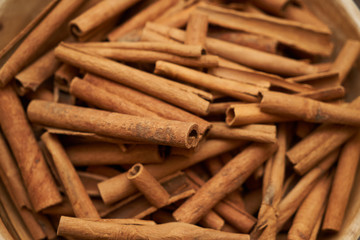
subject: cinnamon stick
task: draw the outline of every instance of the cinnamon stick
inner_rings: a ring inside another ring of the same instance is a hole
[[[55,135],[52,135],[48,133],[44,133],[41,137],[42,140],[45,144],[51,155],[55,165],[60,178],[65,188],[65,191],[71,203],[74,212],[77,217],[100,218],[98,213],[86,192],[84,187],[81,182],[81,181],[61,144]]]
[[[85,144],[72,145],[65,148],[68,156],[71,161],[75,166],[108,165],[115,165],[141,163],[159,163],[163,162],[163,158],[161,155],[159,147],[155,145],[137,145],[132,147],[124,153],[119,146],[115,144],[107,143],[89,143]]]
[[[42,155],[34,135],[27,120],[20,101],[11,86],[7,86],[7,87],[0,89],[0,123],[4,134],[11,148],[20,169],[24,183],[28,192],[30,200],[33,206],[35,211],[39,211],[45,208],[58,203],[62,200],[54,181]],[[37,174],[32,174],[35,170]]]
[[[149,164],[144,167],[157,179],[161,178],[165,176],[193,165],[206,159],[238,147],[246,143],[239,140],[235,142],[226,140],[208,140],[202,145],[198,151],[194,153],[189,157],[175,156],[169,157],[161,164]],[[120,200],[137,191],[131,184],[126,177],[126,174],[121,174],[117,176],[103,182],[98,185],[99,190],[101,194],[102,199],[106,204],[110,204]]]
[[[199,127],[199,133],[204,136],[208,130],[211,126],[211,124],[203,119],[199,117],[181,109],[174,106],[166,103],[158,99],[122,85],[112,82],[100,77],[89,74],[85,74],[84,80],[115,95],[120,96],[137,105],[139,109],[144,108],[156,114],[160,117],[171,120],[175,120],[187,122],[189,121],[197,123]],[[199,92],[199,94],[206,94],[204,90],[203,92]],[[207,98],[211,98],[211,96],[207,94]]]
[[[174,64],[166,62],[161,61],[157,61],[154,73],[163,75],[193,84],[195,84],[212,90],[217,91],[241,100],[252,102],[256,102],[258,101],[257,97],[256,97],[260,89],[251,85],[220,78],[204,73]]]
[[[345,95],[345,88],[341,86],[333,86],[335,87],[323,88],[318,90],[308,91],[310,92],[297,93],[296,95],[309,98],[320,101],[329,101],[339,99],[344,97]]]
[[[229,128],[226,123],[220,122],[212,122],[213,127],[209,130],[209,138],[220,138],[235,139],[267,143],[276,143],[276,127],[269,125],[256,125],[254,124],[236,128]]]
[[[258,167],[276,150],[277,146],[274,144],[266,144],[254,143],[248,147],[239,154],[224,166],[221,171],[213,177],[205,184],[202,187],[194,196],[189,199],[174,212],[173,215],[177,221],[191,223],[195,223],[214,206],[227,194],[233,191],[240,186],[251,173]]]
[[[99,239],[106,234],[109,239],[137,239],[148,238],[150,237],[155,240],[158,240],[166,238],[194,239],[199,238],[205,238],[210,240],[215,239],[226,239],[230,240],[234,239],[241,240],[248,240],[251,238],[246,234],[238,234],[221,232],[216,230],[202,228],[192,225],[184,223],[168,223],[151,226],[143,225],[139,225],[123,224],[107,222],[95,222],[84,219],[66,217],[62,216],[60,220],[58,231],[58,235],[62,236],[86,239]]]
[[[170,197],[168,193],[157,181],[144,167],[141,163],[134,164],[128,172],[127,177],[144,195],[149,202],[158,208],[160,208],[168,204],[169,197]]]
[[[315,226],[316,222],[322,211],[322,207],[325,203],[328,195],[332,180],[332,176],[325,176],[320,179],[308,195],[300,206],[296,214],[292,225],[289,231],[288,236],[289,239],[309,239]]]
[[[78,75],[79,74],[79,70],[76,68],[70,65],[63,63],[56,71],[54,75],[54,78],[55,82],[59,83],[62,85],[69,85],[72,79]]]
[[[53,50],[50,50],[30,65],[16,75],[15,78],[18,84],[17,92],[22,96],[30,91],[35,92],[41,84],[51,76],[53,75],[56,70],[60,65],[60,63],[55,57]]]
[[[97,42],[75,43],[70,43],[71,46],[78,47],[84,47],[97,48],[126,49],[141,50],[154,51],[159,52],[168,53],[184,57],[201,57],[202,48],[201,46],[178,44],[167,42],[161,43],[148,41],[150,42]]]
[[[347,142],[344,146],[341,152],[335,174],[333,183],[329,197],[328,205],[327,206],[323,223],[322,228],[324,230],[338,231],[341,229],[346,209],[348,204],[351,191],[354,183],[356,172],[357,167],[359,160],[360,153],[359,149],[360,141],[360,134],[358,133]]]
[[[115,41],[130,31],[141,27],[144,26],[147,21],[150,21],[154,19],[161,13],[169,8],[175,4],[176,4],[177,0],[160,0],[156,2],[155,2],[134,16],[126,22],[117,28],[116,28],[109,33],[107,37],[111,41]]]
[[[1,218],[0,221],[0,235],[3,239],[14,240],[13,236],[10,233],[4,224]]]
[[[286,94],[278,92],[272,92],[268,91],[266,92],[262,92],[262,99],[259,106],[262,111],[274,114],[288,116],[306,121],[312,122],[329,123],[333,123],[349,125],[358,126],[360,125],[360,111],[355,109],[347,108],[314,100],[293,95]]]
[[[33,122],[49,126],[79,131],[91,132],[107,136],[116,137],[135,141],[184,147],[189,148],[196,146],[198,142],[198,138],[197,125],[193,123],[188,123],[176,121],[140,117],[117,113],[113,113],[105,111],[56,103],[49,102],[38,100],[34,100],[29,105],[27,110],[29,119]]]
[[[71,20],[70,25],[70,29],[73,35],[77,37],[81,37],[85,36],[89,34],[95,30],[105,22],[115,17],[139,1],[140,0],[126,0],[124,1],[102,1],[98,3],[77,17]]]
[[[199,12],[195,12],[191,14],[187,23],[186,34],[186,38],[184,42],[187,45],[198,45],[204,48],[205,46],[206,38],[208,27],[208,20],[206,15],[198,13]]]
[[[75,1],[62,1],[58,4],[54,8],[24,40],[14,53],[9,59],[2,67],[0,70],[0,86],[3,87],[22,69],[37,52],[40,48],[58,29],[72,14],[85,0],[77,0]]]
[[[263,123],[287,122],[295,120],[294,118],[282,116],[275,114],[266,113],[261,111],[259,104],[237,104],[229,107],[226,111],[226,121],[227,125],[232,127],[244,125],[248,124]]]
[[[153,75],[100,57],[94,56],[60,45],[55,50],[55,55],[64,61],[72,65],[88,70],[88,71],[110,79],[128,86],[142,91],[176,105],[196,113],[203,115],[207,113],[209,103],[194,93],[190,92],[182,85]],[[96,61],[96,65],[92,64]],[[151,78],[151,82],[147,80]]]

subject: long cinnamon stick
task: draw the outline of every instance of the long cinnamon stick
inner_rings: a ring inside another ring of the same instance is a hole
[[[192,154],[189,158],[185,157],[177,156],[173,156],[168,158],[161,164],[151,164],[144,166],[154,177],[158,179],[166,176],[177,171],[181,170],[193,165],[206,159],[207,158],[212,157],[240,146],[246,143],[245,142],[239,141],[234,142],[225,140],[208,140],[202,145],[198,151]],[[137,191],[136,190],[127,179],[126,174],[121,174],[117,176],[98,184],[99,191],[103,200],[106,204],[110,204],[122,199]]]
[[[124,153],[119,146],[115,144],[107,143],[89,143],[87,144],[82,144],[74,145],[66,147],[66,151],[72,163],[76,166],[101,165],[113,165],[141,163],[159,163],[164,162],[160,152],[161,151],[157,145],[138,145],[131,147]]]
[[[55,55],[64,61],[72,65],[88,70],[88,71],[121,83],[133,88],[146,92],[149,94],[186,109],[203,115],[207,113],[209,103],[194,93],[190,92],[182,85],[168,80],[115,62],[107,59],[91,55],[60,45],[55,50]]]
[[[56,136],[48,133],[44,133],[41,137],[42,140],[45,144],[51,155],[55,165],[60,178],[65,188],[65,191],[71,203],[74,212],[77,217],[100,218],[98,213],[86,192],[84,186],[83,186],[79,177],[76,172],[74,167],[71,163],[65,151]]]
[[[130,181],[138,188],[140,192],[142,192],[147,200],[151,203],[158,208],[165,206],[168,202],[170,196],[168,193],[152,175],[146,170],[142,164],[138,163],[134,165],[129,171],[127,176]]]
[[[182,121],[187,122],[189,121],[197,123],[199,126],[199,134],[204,135],[212,125],[210,123],[199,117],[181,109],[150,96],[143,93],[130,88],[107,80],[103,78],[89,74],[85,74],[84,80],[89,82],[105,90],[118,96],[121,96],[136,105],[140,108],[144,108],[150,111],[155,113],[159,116],[166,119]],[[206,92],[204,91],[198,94],[206,94]],[[208,98],[212,97],[207,95],[206,97]]]
[[[97,239],[101,238],[106,234],[108,240],[117,240],[126,238],[129,239],[136,239],[151,238],[155,240],[158,240],[166,238],[173,239],[171,238],[188,239],[204,238],[209,240],[216,239],[225,239],[230,240],[234,239],[241,240],[248,240],[251,238],[246,234],[238,234],[221,232],[216,230],[202,228],[184,223],[168,223],[148,226],[146,225],[139,225],[123,224],[107,222],[98,222],[90,221],[85,219],[65,217],[63,216],[60,220],[58,231],[58,235],[62,236],[86,239]]]
[[[342,106],[338,106],[298,96],[286,94],[278,92],[272,92],[268,91],[262,93],[262,99],[259,106],[262,111],[270,113],[293,117],[306,121],[314,122],[327,123],[333,123],[349,125],[358,126],[360,125],[360,111],[355,109],[347,108]]]
[[[70,29],[74,36],[78,37],[82,37],[89,34],[94,30],[98,28],[101,24],[114,17],[118,15],[134,4],[140,0],[126,0],[122,1],[102,1],[97,4],[86,11],[77,17],[70,21]]]
[[[338,231],[341,229],[345,213],[346,207],[347,207],[351,191],[353,186],[360,154],[360,137],[359,132],[347,142],[344,146],[340,154],[340,155],[333,183],[329,197],[329,201],[327,206],[323,223],[322,228],[324,230]]]
[[[7,86],[7,87],[0,89],[0,123],[4,134],[11,148],[19,167],[32,204],[35,210],[38,211],[50,206],[58,203],[62,200],[54,181],[42,155],[34,135],[30,127],[19,99],[11,86]],[[32,174],[35,170],[37,174]]]
[[[22,69],[37,52],[39,49],[58,29],[85,0],[77,0],[75,1],[67,0],[65,1],[61,1],[25,39],[22,43],[17,49],[8,61],[4,64],[0,70],[0,86],[3,87]]]
[[[265,161],[277,148],[276,144],[264,144],[254,143],[244,150],[224,166],[221,171],[209,180],[194,196],[189,199],[174,212],[173,215],[177,221],[191,223],[195,223],[221,199],[227,194],[233,191],[241,185],[251,173]]]
[[[177,146],[188,148],[196,146],[198,142],[198,138],[197,125],[193,123],[188,123],[175,121],[140,117],[117,113],[113,113],[105,111],[87,108],[55,103],[38,100],[34,100],[29,105],[27,110],[30,121],[49,126],[79,131],[92,132],[107,136],[116,137],[136,141]]]
[[[185,44],[188,45],[198,45],[204,47],[205,47],[206,38],[208,27],[208,20],[206,15],[198,13],[199,12],[195,12],[191,14],[189,19],[187,23]]]

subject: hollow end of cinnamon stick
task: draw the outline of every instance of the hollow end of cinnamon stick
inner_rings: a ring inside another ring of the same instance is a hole
[[[69,26],[71,34],[76,38],[80,37],[83,33],[82,31],[77,24],[72,23],[71,22]]]
[[[129,180],[136,178],[143,170],[144,168],[142,164],[136,163],[138,164],[136,164],[128,171],[128,175],[127,176]]]
[[[226,110],[226,117],[225,122],[226,120],[227,125],[232,126],[235,120],[235,108],[231,106]]]

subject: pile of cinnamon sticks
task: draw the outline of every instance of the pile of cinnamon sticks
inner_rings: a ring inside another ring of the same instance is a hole
[[[360,98],[345,103],[346,90],[342,85],[356,62],[360,51],[360,41],[350,38],[334,53],[333,32],[300,0],[250,0],[246,1],[204,0],[53,0],[0,54],[10,56],[0,70],[0,235],[7,239],[55,239],[59,236],[71,239],[314,239],[327,233],[336,234],[342,227],[360,156]],[[354,219],[360,222],[360,210]]]

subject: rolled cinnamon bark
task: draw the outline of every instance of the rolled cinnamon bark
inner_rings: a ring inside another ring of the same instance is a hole
[[[191,6],[189,6],[183,9],[182,10],[171,15],[166,18],[164,18],[153,21],[157,23],[167,25],[165,26],[180,28],[185,26],[189,19],[191,14],[192,13],[196,10],[197,6],[198,6],[202,3],[196,3]]]
[[[241,104],[241,102],[222,102],[218,103],[211,103],[209,107],[209,111],[208,115],[210,116],[217,115],[223,115],[227,112],[226,111],[230,106],[238,104]]]
[[[42,46],[58,29],[72,14],[85,0],[74,0],[76,1],[67,0],[65,1],[61,1],[39,24],[25,39],[5,64],[1,67],[0,72],[0,86],[3,87],[24,67],[28,64],[29,60],[35,55]]]
[[[266,144],[254,143],[248,147],[239,154],[224,166],[221,171],[204,184],[194,196],[189,199],[176,210],[173,215],[177,221],[191,223],[195,223],[214,206],[227,194],[233,191],[241,185],[251,173],[265,161],[277,148],[276,144]]]
[[[322,206],[326,205],[326,202],[331,184],[332,180],[332,176],[325,176],[320,179],[308,195],[304,200],[300,206],[296,214],[293,222],[288,234],[288,239],[309,239],[316,224],[318,218],[321,214],[322,210]]]
[[[17,92],[22,96],[31,91],[35,92],[41,84],[51,76],[53,75],[56,70],[60,65],[60,63],[55,57],[53,50],[50,50],[15,76],[18,84],[17,88]]]
[[[140,108],[144,108],[150,111],[155,113],[159,116],[166,119],[182,121],[187,122],[189,121],[197,123],[199,127],[199,133],[204,136],[211,126],[211,124],[203,119],[186,111],[164,102],[156,98],[150,96],[143,93],[127,87],[107,80],[103,78],[89,74],[85,74],[84,80],[93,84],[105,90],[118,96],[121,96],[136,105]],[[199,93],[200,94],[207,94],[205,92]],[[207,96],[205,97],[209,98],[212,96]]]
[[[160,118],[157,114],[131,102],[124,98],[119,95],[114,94],[94,85],[91,83],[75,77],[72,81],[70,85],[70,93],[76,97],[86,102],[105,110],[121,113],[144,117]]]
[[[272,38],[266,37],[259,35],[242,32],[227,30],[220,30],[222,31],[217,31],[209,32],[208,36],[214,38],[244,46],[252,48],[270,53],[275,54],[278,52],[278,48],[279,42],[276,40]]]
[[[118,240],[126,238],[128,239],[151,238],[155,240],[160,240],[165,238],[174,239],[178,238],[183,239],[204,238],[210,240],[220,239],[235,240],[250,240],[250,236],[246,234],[227,233],[211,229],[206,229],[184,223],[168,223],[156,225],[136,225],[107,222],[96,222],[84,219],[67,217],[62,216],[60,220],[58,231],[58,235],[75,238],[88,239],[101,239],[105,234],[109,240]]]
[[[335,87],[324,88],[317,90],[310,91],[308,92],[298,93],[295,95],[305,97],[320,101],[327,101],[339,99],[339,98],[343,98],[345,95],[345,88],[341,86],[333,86]]]
[[[209,103],[194,93],[189,91],[184,85],[138,70],[121,64],[101,57],[94,56],[60,45],[55,50],[55,55],[64,61],[70,64],[115,81],[162,99],[168,102],[186,109],[193,112],[203,115],[207,113]]]
[[[136,187],[140,192],[144,194],[145,198],[152,204],[158,208],[160,208],[168,204],[168,201],[170,197],[168,193],[152,175],[146,170],[142,164],[138,163],[134,165],[128,172],[127,177]]]
[[[160,144],[190,148],[198,145],[198,138],[197,125],[193,123],[188,123],[176,121],[140,117],[117,113],[113,113],[105,111],[56,103],[49,102],[38,100],[34,100],[29,105],[27,110],[30,121],[48,126],[73,130],[87,132],[91,132],[107,136],[123,138],[128,140],[151,143]]]
[[[226,124],[232,127],[244,125],[248,124],[263,123],[287,122],[296,120],[295,118],[286,116],[282,116],[275,114],[265,113],[260,110],[259,104],[236,104],[229,107],[226,111]]]
[[[288,116],[306,121],[312,122],[327,123],[333,123],[357,126],[360,126],[360,111],[355,109],[347,108],[342,106],[338,106],[298,96],[277,92],[272,92],[268,91],[262,93],[262,99],[259,105],[261,110],[268,113],[281,115]]]
[[[339,72],[339,78],[337,84],[341,84],[343,83],[358,57],[360,52],[360,42],[356,40],[346,40],[345,44],[339,53],[331,67],[330,70],[331,71]]]
[[[246,143],[242,141],[213,140],[208,140],[202,145],[200,149],[189,157],[175,156],[169,157],[164,163],[158,164],[149,164],[144,167],[157,179],[159,179],[177,171],[181,170],[193,165],[206,159],[228,151],[236,148]],[[129,180],[127,179],[126,174],[121,174],[117,176],[98,184],[99,191],[103,200],[106,204],[110,204],[120,200],[136,192],[136,188],[132,186]]]
[[[90,143],[86,144],[82,144],[74,145],[66,147],[66,151],[72,163],[76,166],[101,165],[119,165],[124,164],[147,163],[159,163],[163,162],[163,158],[160,154],[160,148],[156,145],[137,145],[132,147],[125,152],[123,152],[119,146],[115,144],[107,143]]]
[[[210,53],[249,67],[267,72],[288,76],[295,76],[319,72],[318,71],[317,67],[311,65],[303,62],[272,54],[267,53],[246,47],[235,44],[212,38],[206,38],[206,48]],[[168,26],[152,23],[147,23],[145,28],[147,28],[181,42],[184,42],[185,38],[185,32],[179,29],[167,27]],[[248,56],[245,58],[242,56]]]
[[[296,211],[308,194],[318,181],[319,178],[328,171],[328,170],[336,161],[338,157],[339,152],[338,148],[324,158],[322,162],[301,178],[294,188],[283,198],[279,204],[278,209],[278,215],[277,230],[279,231],[285,223]]]
[[[267,12],[269,12],[273,14],[281,16],[284,9],[288,4],[291,4],[291,0],[253,0],[252,3],[256,6]]]
[[[116,28],[109,33],[107,37],[110,41],[116,41],[116,40],[132,30],[139,28],[145,25],[146,22],[155,19],[158,15],[162,13],[172,6],[177,3],[178,0],[159,0],[138,13],[126,22],[117,28]]]
[[[74,212],[76,217],[95,218],[100,218],[100,217],[97,211],[85,189],[74,167],[71,163],[65,151],[56,136],[49,133],[44,133],[41,137],[47,148],[52,157],[54,164],[55,165],[60,178],[64,186],[66,194],[70,201]]]
[[[289,150],[287,152],[287,156],[290,161],[295,164],[295,169],[298,173],[303,174],[313,167],[323,158],[332,151],[341,145],[356,133],[356,129],[352,127],[332,124],[323,124],[302,140],[295,145]],[[356,99],[348,106],[354,108],[359,108],[360,104],[360,99]]]
[[[74,19],[70,21],[70,29],[73,35],[77,37],[82,37],[90,33],[95,30],[101,25],[108,20],[113,18],[121,13],[134,4],[140,0],[133,0],[113,1],[106,1],[102,1],[97,4],[86,11],[79,16]]]
[[[157,42],[153,42],[97,42],[75,43],[69,43],[69,45],[76,47],[104,48],[127,49],[152,51],[168,53],[184,57],[201,57],[202,47],[200,46],[179,44],[168,42],[161,43]]]
[[[354,182],[360,154],[360,134],[358,133],[353,137],[346,143],[341,151],[335,175],[328,202],[322,227],[323,230],[338,231],[341,229],[346,209],[348,204],[351,191],[353,187]]]
[[[157,61],[154,73],[163,75],[193,84],[195,84],[212,90],[217,91],[241,100],[253,102],[257,102],[258,100],[257,95],[260,89],[254,86],[249,84],[245,84],[227,79],[223,79],[204,73],[174,64],[166,62],[161,61]]]
[[[89,53],[112,59],[118,61],[129,62],[150,63],[154,63],[159,60],[166,61],[185,66],[194,67],[204,67],[209,68],[218,66],[218,57],[211,55],[206,55],[194,58],[195,57],[183,57],[168,53],[154,51],[142,50],[127,49],[107,48],[100,48],[86,47],[84,48],[77,48]]]
[[[7,86],[7,87],[0,89],[0,123],[4,134],[11,148],[20,169],[31,202],[36,212],[45,208],[58,203],[62,201],[60,194],[42,155],[34,135],[27,120],[20,101],[11,86]],[[37,174],[32,174],[35,170]]]
[[[277,141],[276,136],[276,127],[269,125],[254,125],[256,124],[235,128],[231,128],[226,125],[226,123],[220,122],[212,122],[212,127],[209,132],[209,138],[222,138],[244,140],[257,142],[270,143],[274,143]]]
[[[70,65],[63,63],[56,71],[54,75],[54,78],[55,82],[59,83],[62,85],[69,85],[72,79],[78,75],[79,74],[79,70],[76,68]]]
[[[188,45],[198,45],[204,47],[205,47],[206,38],[208,29],[208,20],[206,15],[205,14],[201,14],[197,12],[195,12],[191,14],[187,23],[185,44]]]
[[[10,233],[4,223],[2,219],[0,219],[0,235],[3,239],[14,240],[13,236]]]
[[[331,41],[331,32],[327,29],[317,27],[306,24],[298,23],[293,21],[281,20],[273,17],[256,14],[247,13],[226,9],[220,7],[208,5],[203,5],[197,8],[200,12],[208,14],[209,22],[218,25],[236,30],[240,30],[265,36],[273,38],[280,42],[307,53],[315,55],[330,56],[333,49],[333,44]]]

